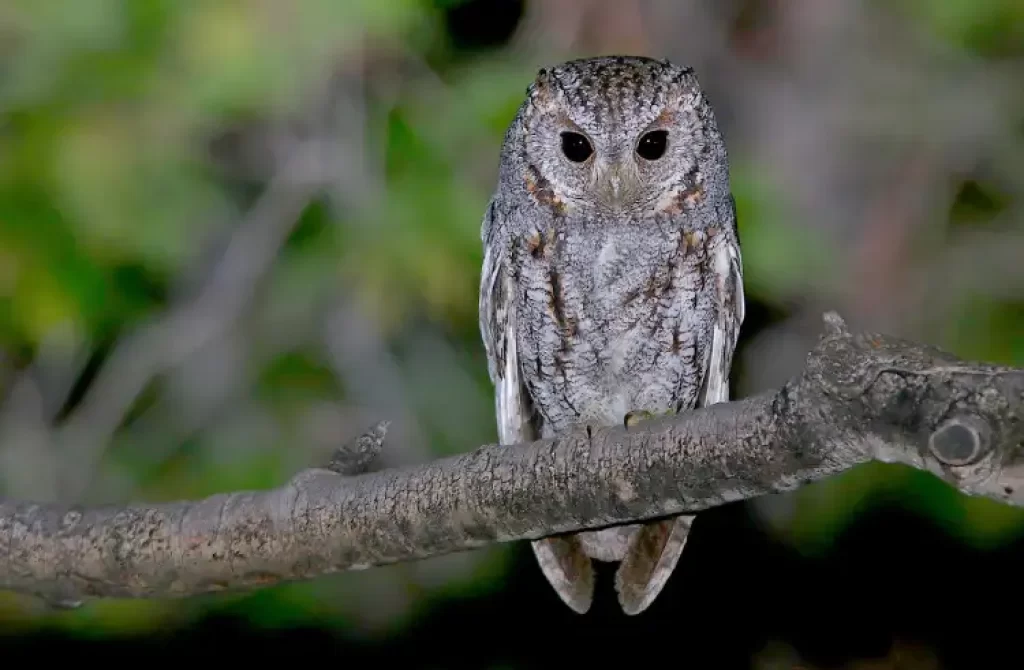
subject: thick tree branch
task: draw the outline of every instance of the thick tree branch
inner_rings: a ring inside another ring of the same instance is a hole
[[[567,436],[515,446],[491,446],[417,467],[364,472],[384,433],[381,425],[333,460],[330,469],[308,469],[277,490],[218,495],[200,501],[87,508],[17,502],[0,503],[0,588],[34,593],[56,602],[91,596],[150,596],[183,595],[292,580],[443,554],[486,545],[703,510],[729,502],[789,490],[872,459],[901,462],[933,472],[969,495],[984,495],[1017,505],[1024,504],[1024,370],[970,364],[935,349],[879,335],[850,335],[837,315],[829,313],[824,337],[810,354],[804,371],[777,391],[646,423],[640,428],[582,428]]]

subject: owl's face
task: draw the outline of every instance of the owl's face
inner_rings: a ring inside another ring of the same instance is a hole
[[[524,117],[526,162],[544,179],[555,196],[575,209],[597,209],[641,215],[670,207],[676,197],[700,179],[702,164],[721,159],[716,144],[720,144],[711,113],[692,71],[665,62],[635,57],[606,57],[570,62],[541,72],[530,87]]]

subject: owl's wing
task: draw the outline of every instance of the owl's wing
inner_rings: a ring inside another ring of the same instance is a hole
[[[741,251],[737,243],[727,238],[715,250],[712,257],[712,268],[716,283],[718,301],[710,354],[704,373],[704,382],[697,406],[705,406],[729,400],[729,379],[733,356],[745,313],[745,299],[743,283]]]
[[[493,203],[488,208],[485,223],[485,253],[481,280],[480,303],[480,327],[488,361],[489,374],[495,387],[495,402],[500,444],[508,445],[532,441],[540,437],[536,428],[532,400],[523,382],[516,335],[515,281],[505,262],[507,249],[503,241],[495,238],[494,213],[496,208]],[[593,599],[594,577],[591,561],[574,535],[544,538],[530,543],[543,573],[563,601],[576,612],[583,613],[589,609]]]
[[[495,208],[493,204],[487,210],[485,253],[481,279],[480,302],[480,328],[487,356],[490,378],[495,387],[495,399],[499,438],[501,444],[515,444],[538,439],[531,418],[532,410],[530,399],[521,379],[519,359],[517,349],[515,304],[512,298],[514,289],[513,280],[503,259],[507,256],[505,245],[495,238],[492,218]]]
[[[738,242],[723,237],[712,250],[709,266],[714,278],[717,297],[717,307],[710,346],[706,351],[702,388],[696,405],[704,406],[729,400],[729,378],[732,360],[745,310],[741,257]],[[646,609],[660,593],[679,560],[695,516],[682,515],[643,525],[635,536],[616,573],[616,587],[620,604],[626,614],[638,614]]]

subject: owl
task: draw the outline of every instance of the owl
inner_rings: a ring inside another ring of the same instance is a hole
[[[500,443],[507,445],[547,438],[583,426],[632,425],[646,416],[670,414],[728,400],[730,368],[744,312],[742,266],[726,149],[711,106],[691,69],[649,58],[609,56],[571,61],[539,71],[503,140],[497,187],[487,207],[482,226],[484,253],[480,292],[480,327],[492,379]],[[542,572],[568,607],[584,614],[592,605],[595,577],[592,561],[616,562],[615,589],[625,614],[644,612],[662,589],[682,553],[693,516],[680,517],[549,537],[531,543]]]

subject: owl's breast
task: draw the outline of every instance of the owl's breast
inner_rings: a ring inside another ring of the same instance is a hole
[[[620,424],[626,412],[640,410],[659,412],[693,404],[700,386],[697,361],[710,332],[709,302],[699,276],[701,265],[697,254],[688,254],[682,234],[662,236],[635,230],[612,231],[589,235],[567,235],[540,255],[528,254],[520,269],[522,291],[520,349],[530,360],[524,362],[524,377],[535,405],[546,420],[549,432],[559,432],[580,421],[605,424]]]

